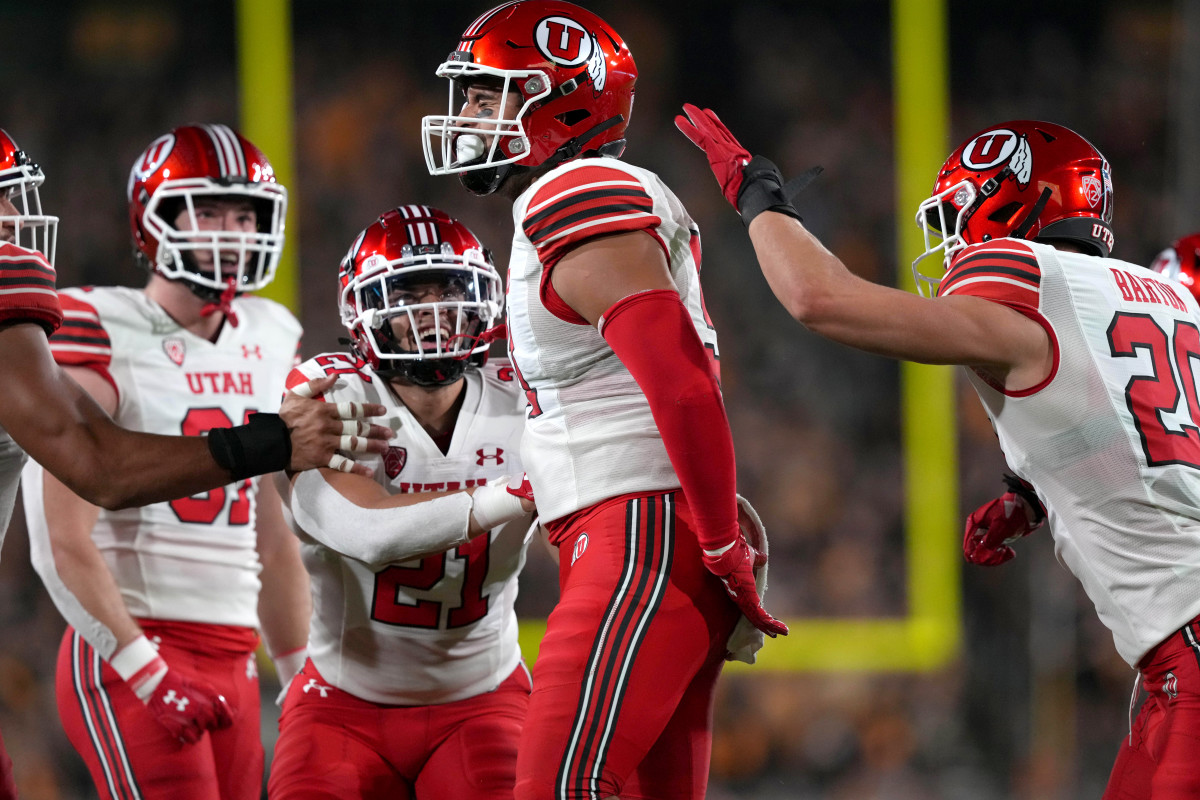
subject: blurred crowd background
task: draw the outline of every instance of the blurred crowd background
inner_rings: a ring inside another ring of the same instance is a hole
[[[881,0],[587,2],[628,41],[641,73],[625,158],[658,172],[682,199],[704,232],[704,292],[721,340],[724,385],[738,453],[740,491],[754,501],[772,534],[770,610],[782,617],[902,617],[906,613],[896,365],[821,341],[791,321],[762,280],[740,222],[721,197],[702,155],[674,129],[671,119],[685,100],[715,108],[752,151],[771,155],[789,176],[817,163],[826,171],[798,203],[810,228],[857,273],[874,281],[895,282],[895,225],[915,213],[894,203],[889,5]],[[1099,798],[1126,722],[1134,676],[1042,533],[1021,544],[1018,559],[996,570],[963,566],[964,648],[950,666],[928,674],[737,673],[722,681],[709,797],[781,799]],[[132,258],[124,188],[130,164],[151,140],[180,123],[238,121],[239,100],[231,0],[0,2],[6,35],[0,62],[0,122],[46,170],[43,203],[60,218],[59,285],[143,283]],[[951,131],[944,151],[987,124],[1013,118],[1044,118],[1075,128],[1111,161],[1116,195],[1116,257],[1144,264],[1175,237],[1200,227],[1191,139],[1200,56],[1191,2],[1075,0],[950,4]],[[427,176],[418,135],[423,114],[446,112],[447,86],[433,71],[489,1],[294,0],[296,219],[287,242],[299,258],[306,357],[340,347],[335,287],[338,262],[358,231],[391,206],[416,202],[440,206],[466,221],[506,264],[512,224],[506,201],[467,195],[453,179]],[[0,562],[0,725],[27,800],[68,800],[93,796],[81,763],[62,735],[54,700],[54,659],[64,625],[29,566],[27,537],[18,511]],[[1002,456],[968,386],[959,382],[962,516],[1001,490]],[[531,552],[518,610],[529,617],[543,616],[556,599],[554,570],[541,552]],[[264,738],[274,736],[274,687],[264,679]],[[945,547],[958,550],[961,529],[944,531]]]

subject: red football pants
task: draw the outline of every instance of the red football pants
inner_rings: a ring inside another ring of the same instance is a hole
[[[280,720],[280,733],[270,771],[268,797],[272,800],[305,800],[385,797],[393,800],[470,798],[484,800],[512,800],[517,747],[530,693],[529,675],[523,663],[493,692],[449,703],[415,707],[383,705],[367,701],[327,684],[309,660],[290,685]]]
[[[1142,685],[1149,695],[1140,708],[1131,733],[1123,742],[1102,800],[1192,800],[1200,796],[1200,622],[1196,619],[1152,650],[1143,658],[1141,671]]]
[[[619,795],[622,799],[687,800],[704,797],[710,766],[713,689],[723,663],[726,641],[740,613],[719,581],[706,570],[681,492],[614,498],[572,518],[564,527],[553,526],[552,539],[560,551],[560,601],[552,612],[534,670],[534,687],[517,763],[516,800],[561,800]]]
[[[87,764],[101,800],[131,800],[161,798],[172,800],[257,800],[261,795],[264,756],[260,735],[260,700],[254,652],[259,638],[252,629],[193,623],[139,620],[144,631],[169,666],[188,678],[208,682],[226,698],[233,713],[234,724],[225,730],[207,732],[196,744],[184,744],[167,732],[118,675],[72,627],[67,628],[58,655],[56,693],[60,716],[69,740]]]

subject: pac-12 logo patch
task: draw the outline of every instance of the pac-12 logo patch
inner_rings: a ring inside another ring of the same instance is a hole
[[[1082,185],[1085,197],[1090,207],[1094,208],[1100,204],[1103,198],[1103,186],[1101,180],[1091,175],[1086,175],[1082,177]]]
[[[407,452],[406,448],[393,446],[388,448],[384,455],[384,463],[385,471],[389,478],[395,479],[405,467],[407,459]]]
[[[575,542],[573,549],[571,562],[572,566],[586,551],[589,542],[589,538],[586,532],[581,532]]]
[[[178,366],[182,366],[186,353],[186,349],[184,339],[177,337],[169,337],[162,340],[162,345],[164,352],[170,360]]]
[[[575,20],[562,16],[552,16],[542,19],[535,28],[534,37],[535,45],[539,52],[554,64],[567,67],[575,67],[587,64],[587,70],[596,92],[603,91],[606,80],[606,63],[603,52],[595,36]]]
[[[988,171],[1006,163],[1012,170],[1019,184],[1023,187],[1029,183],[1032,166],[1031,152],[1026,138],[1009,129],[995,129],[979,135],[969,142],[963,149],[961,161],[964,166],[975,171]]]

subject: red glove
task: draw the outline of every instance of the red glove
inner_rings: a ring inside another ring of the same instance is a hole
[[[510,478],[506,490],[509,494],[527,501],[536,504],[532,487],[527,474],[523,473],[518,483],[515,478]]]
[[[764,633],[772,637],[788,634],[788,627],[764,610],[756,588],[753,570],[766,564],[766,556],[749,545],[741,532],[731,547],[719,556],[712,556],[704,552],[703,561],[707,569],[721,580],[730,596],[748,620]]]
[[[224,697],[211,686],[202,682],[193,682],[183,677],[176,671],[168,670],[157,687],[146,702],[146,706],[161,725],[182,742],[192,744],[198,741],[206,731],[227,728],[232,724],[232,712]]]
[[[712,110],[699,108],[691,104],[684,104],[683,109],[686,114],[675,117],[676,127],[698,147],[704,151],[725,197],[734,208],[738,208],[738,196],[742,185],[745,166],[751,161],[751,155],[737,140]]]
[[[803,220],[793,203],[794,199],[823,169],[815,166],[786,184],[778,167],[766,157],[750,155],[725,126],[713,111],[686,104],[683,108],[685,115],[676,116],[675,123],[679,130],[704,151],[726,198],[738,211],[747,227],[760,213],[770,210]]]
[[[1040,527],[1044,520],[1030,504],[1019,495],[1010,491],[976,509],[967,519],[963,543],[963,552],[967,561],[975,565],[992,566],[1003,564],[1015,556],[1015,551],[1008,544],[1028,535]]]

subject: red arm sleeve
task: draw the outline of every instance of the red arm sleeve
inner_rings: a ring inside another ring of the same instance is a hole
[[[614,304],[603,316],[599,328],[606,341],[632,375],[644,393],[691,512],[703,550],[718,551],[736,541],[739,534],[736,497],[736,470],[731,432],[717,381],[710,368],[710,359],[679,296],[670,290],[652,290],[631,295]]]

